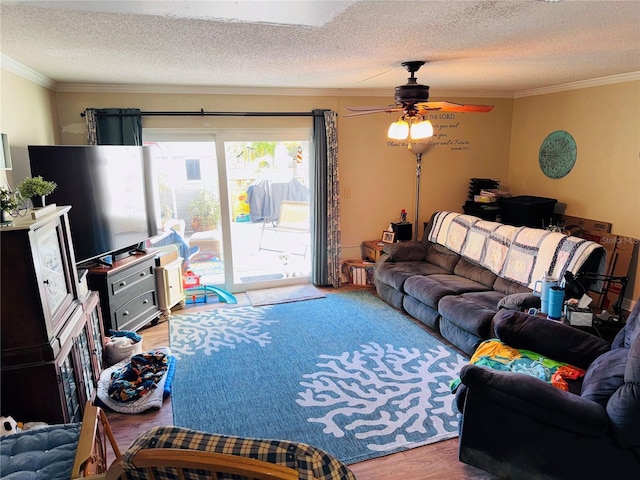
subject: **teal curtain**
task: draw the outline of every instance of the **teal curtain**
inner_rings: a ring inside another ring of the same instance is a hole
[[[88,145],[142,145],[142,119],[140,110],[135,108],[108,108],[100,109],[90,108],[85,110],[85,116],[87,125],[88,139]]]
[[[312,283],[316,285],[331,285],[336,287],[340,287],[341,251],[339,189],[338,170],[337,125],[337,113],[330,110],[314,110],[313,140],[314,146],[314,154],[310,180],[313,187],[312,203],[311,207],[314,219],[311,230],[313,255],[312,274]]]

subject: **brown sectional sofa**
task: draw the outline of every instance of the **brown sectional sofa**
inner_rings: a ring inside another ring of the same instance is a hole
[[[454,212],[437,212],[433,216],[420,242],[409,241],[386,245],[375,267],[374,282],[378,295],[385,301],[396,308],[403,310],[429,327],[440,332],[442,336],[468,354],[472,355],[480,342],[494,336],[492,319],[501,307],[521,310],[530,306],[539,306],[539,298],[532,294],[533,284],[546,273],[561,279],[566,271],[603,273],[606,250],[597,243],[545,230],[505,225]]]

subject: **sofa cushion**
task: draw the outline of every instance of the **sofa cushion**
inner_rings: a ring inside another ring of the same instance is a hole
[[[456,265],[460,259],[459,255],[440,245],[431,243],[427,250],[426,257],[426,261],[442,268],[449,273],[453,273]]]
[[[624,376],[629,350],[622,348],[609,351],[603,354],[594,361],[588,368],[582,385],[581,396],[582,396],[598,403],[605,408],[610,398],[617,389],[624,384]]]
[[[439,323],[440,335],[464,352],[467,356],[471,356],[483,339],[478,336],[471,333],[465,329],[461,328],[445,319],[441,317]]]
[[[392,287],[399,291],[403,292],[405,281],[409,278],[415,276],[423,276],[435,274],[443,274],[448,273],[440,267],[427,262],[420,262],[410,261],[408,262],[386,262],[376,265],[374,273],[376,281],[383,283]]]
[[[461,258],[456,265],[454,271],[455,275],[461,276],[479,283],[489,288],[492,288],[498,276],[496,275],[480,265],[473,263],[463,258]]]
[[[439,332],[440,327],[439,323],[440,317],[439,313],[433,308],[417,300],[413,297],[409,295],[404,295],[402,302],[402,308],[410,315],[422,323]]]
[[[468,332],[482,339],[490,338],[494,334],[491,330],[492,320],[496,312],[496,305],[499,300],[495,295],[500,295],[499,292],[489,291],[488,292],[468,293],[461,295],[443,297],[438,304],[438,309],[442,318],[463,330]]]
[[[435,309],[438,309],[438,303],[441,298],[448,295],[456,295],[470,291],[480,291],[487,290],[487,287],[472,280],[455,275],[441,274],[435,274],[427,276],[415,276],[407,279],[404,285],[404,291],[421,302]]]

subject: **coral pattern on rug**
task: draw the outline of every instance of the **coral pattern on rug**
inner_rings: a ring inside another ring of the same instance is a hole
[[[274,323],[274,321],[266,320],[255,309],[248,307],[239,307],[238,309],[222,310],[216,310],[216,315],[202,315],[197,313],[174,316],[170,324],[172,352],[178,359],[183,355],[194,355],[199,349],[206,355],[211,355],[223,348],[236,348],[237,344],[254,342],[263,347],[271,341],[270,333],[264,330],[265,327]]]
[[[414,349],[371,343],[362,346],[361,350],[345,352],[338,356],[320,355],[326,361],[318,364],[319,371],[302,376],[309,381],[299,382],[306,389],[299,394],[298,404],[318,412],[319,417],[310,417],[308,421],[324,424],[323,431],[336,437],[343,437],[347,431],[353,431],[356,438],[368,441],[367,446],[370,450],[382,452],[395,449],[399,446],[410,447],[412,442],[409,437],[435,431],[442,435],[457,429],[457,419],[454,410],[448,380],[456,375],[466,362],[461,358],[451,364],[451,353],[441,346],[425,352]]]

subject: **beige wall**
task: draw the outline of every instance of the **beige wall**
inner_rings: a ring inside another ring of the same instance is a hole
[[[343,254],[345,258],[358,258],[361,240],[380,238],[381,232],[393,221],[397,221],[401,210],[406,209],[409,221],[415,222],[416,156],[408,150],[406,145],[390,146],[386,130],[398,115],[376,114],[364,116],[339,118],[339,147],[342,217]],[[506,179],[508,174],[509,145],[513,99],[479,99],[465,98],[458,101],[470,103],[492,103],[496,108],[489,114],[456,114],[454,119],[432,119],[436,133],[448,135],[440,139],[469,141],[468,150],[453,150],[451,146],[439,145],[423,156],[422,163],[419,227],[429,219],[432,213],[439,210],[460,211],[468,195],[469,179],[475,177]],[[339,101],[339,114],[346,114],[345,106],[369,105],[387,105],[393,103],[393,99],[354,97],[341,97]],[[457,129],[448,127],[458,124]]]
[[[120,94],[104,93],[57,93],[62,144],[86,144],[86,129],[80,113],[89,107],[135,107],[145,111],[238,111],[310,111],[316,108],[333,109],[339,113],[338,128],[342,214],[343,258],[360,258],[362,240],[378,238],[391,221],[396,221],[402,208],[407,209],[409,221],[413,221],[415,213],[415,156],[404,146],[388,147],[386,133],[389,124],[397,117],[384,114],[344,118],[344,106],[365,105],[389,105],[394,99],[377,97],[310,97],[237,95]],[[487,175],[503,179],[507,177],[512,100],[499,99],[494,101],[496,109],[488,114],[457,114],[453,120],[433,119],[434,126],[460,124],[447,135],[452,139],[463,139],[470,142],[470,150],[453,150],[440,145],[423,157],[420,218],[419,224],[428,219],[432,212],[443,209],[459,210],[465,201],[470,177]],[[143,117],[144,128],[195,128],[200,129],[253,128],[273,126],[274,118],[230,117]],[[277,117],[278,126],[311,127],[310,117],[295,118]],[[487,103],[477,99],[463,99],[468,102]]]
[[[636,81],[515,99],[508,184],[511,193],[556,198],[567,215],[612,223],[612,233],[640,239],[640,82]],[[565,130],[573,136],[577,145],[577,160],[571,172],[561,179],[551,179],[545,176],[539,167],[538,156],[540,145],[547,135],[556,130]],[[640,298],[640,273],[638,269],[638,248],[636,244],[626,298],[634,300]]]
[[[457,114],[454,119],[432,118],[437,133],[446,134],[445,140],[468,142],[466,151],[439,145],[423,157],[419,226],[436,210],[460,211],[468,194],[469,179],[473,177],[497,178],[514,193],[558,198],[570,215],[611,222],[615,233],[640,238],[640,206],[638,153],[640,149],[640,82],[626,83],[516,99],[456,99],[468,103],[493,103],[496,109],[489,114]],[[393,98],[334,96],[303,97],[284,96],[183,94],[53,93],[2,69],[2,131],[9,134],[15,160],[14,177],[20,180],[28,173],[27,144],[86,144],[86,131],[82,111],[89,107],[136,107],[148,111],[306,111],[316,108],[334,109],[339,115],[338,126],[341,190],[343,258],[359,258],[361,240],[377,238],[390,222],[396,220],[402,207],[407,210],[409,222],[415,219],[415,156],[403,145],[389,146],[386,134],[387,126],[397,117],[385,114],[344,118],[346,106],[392,104]],[[541,173],[537,159],[539,146],[548,133],[558,129],[568,130],[578,142],[578,159],[572,172],[563,179],[550,180]],[[225,117],[144,117],[143,126],[150,128],[195,128],[199,129],[258,128],[272,126],[273,118]],[[636,300],[640,295],[637,253],[633,260],[631,286],[626,296]],[[278,118],[279,126],[311,128],[310,117]]]
[[[13,170],[5,172],[0,170],[0,175],[6,174],[9,185],[13,187],[30,174],[28,159],[27,145],[34,144],[54,144],[59,142],[56,108],[55,103],[55,94],[49,90],[4,69],[0,69],[0,131],[8,136],[13,164]]]

